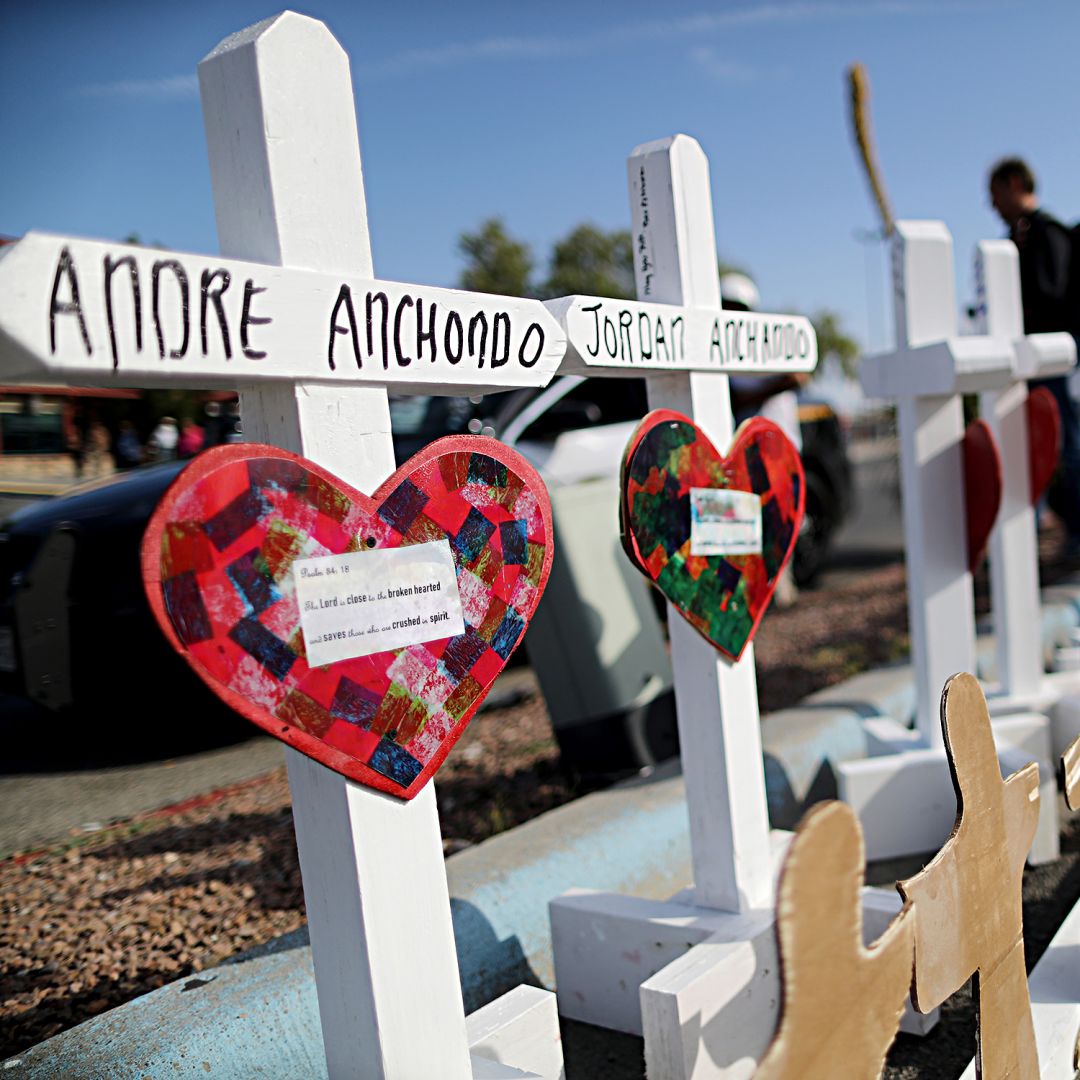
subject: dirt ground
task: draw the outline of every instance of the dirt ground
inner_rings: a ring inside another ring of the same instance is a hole
[[[14,856],[0,863],[0,1059],[158,986],[210,966],[303,924],[304,910],[286,782],[282,769],[240,785],[91,833],[75,833],[45,851]],[[776,710],[860,670],[903,657],[908,650],[903,565],[893,564],[865,571],[844,587],[804,592],[793,608],[768,612],[756,639],[761,710]],[[527,689],[476,717],[439,773],[438,795],[446,853],[478,842],[584,793],[584,783],[563,771],[543,699]],[[956,1076],[974,1051],[974,1021],[969,998],[962,994],[950,1001],[937,1033],[922,1041],[901,1036],[891,1057],[887,1077]],[[1024,887],[1028,961],[1032,964],[1080,893],[1080,837],[1075,827],[1064,836],[1065,855],[1059,862],[1028,874]],[[641,1076],[640,1039],[604,1051],[616,1076]],[[1050,584],[1072,568],[1052,558],[1059,539],[1053,534],[1043,537],[1043,581]],[[568,1062],[589,1033],[568,1031]]]

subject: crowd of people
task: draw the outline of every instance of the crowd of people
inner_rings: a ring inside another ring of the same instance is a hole
[[[239,406],[235,401],[224,406],[219,402],[211,401],[204,406],[202,424],[189,415],[180,421],[169,415],[161,416],[144,440],[132,419],[121,419],[113,432],[97,415],[84,415],[76,409],[66,418],[64,434],[67,451],[73,460],[76,477],[91,478],[134,468],[143,464],[191,458],[207,447],[239,440]]]

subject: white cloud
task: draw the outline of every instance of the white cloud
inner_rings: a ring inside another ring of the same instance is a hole
[[[424,49],[405,50],[367,63],[353,64],[358,76],[372,79],[402,77],[422,69],[461,65],[484,59],[541,59],[593,53],[625,43],[647,40],[691,38],[723,29],[770,24],[795,23],[938,14],[945,11],[970,10],[977,0],[872,0],[849,2],[842,0],[796,0],[790,3],[778,2],[752,3],[740,7],[662,20],[654,19],[613,25],[608,29],[589,35],[487,38]],[[754,77],[751,69],[723,62],[717,58],[711,74],[727,80]],[[704,64],[707,58],[694,58]]]
[[[710,46],[699,46],[691,49],[690,56],[693,62],[707,75],[718,82],[733,83],[746,83],[754,80],[760,73],[748,65],[724,59],[719,50]]]
[[[122,97],[161,100],[175,100],[196,99],[198,95],[198,80],[196,74],[191,74],[152,79],[128,80],[83,85],[78,91],[81,95],[91,97]]]

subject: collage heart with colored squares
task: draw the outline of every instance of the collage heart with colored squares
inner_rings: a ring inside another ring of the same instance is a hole
[[[805,510],[805,479],[799,452],[780,427],[765,418],[753,417],[737,429],[728,456],[721,455],[701,429],[681,413],[659,409],[647,415],[631,436],[622,462],[621,521],[623,546],[631,560],[713,647],[737,661],[752,639],[774,593],[779,576],[793,553]],[[691,552],[691,489],[724,489],[750,493],[760,500],[761,550],[746,554],[696,555]]]
[[[438,769],[520,641],[545,587],[553,559],[550,501],[540,476],[518,453],[485,436],[452,436],[435,441],[403,465],[369,498],[314,463],[274,447],[247,443],[218,447],[199,455],[177,478],[153,514],[142,544],[142,572],[151,606],[166,636],[202,679],[232,708],[276,737],[351,780],[411,800]],[[459,593],[464,633],[315,666],[308,664],[293,566],[296,561],[346,553],[400,548],[434,542],[448,543]]]

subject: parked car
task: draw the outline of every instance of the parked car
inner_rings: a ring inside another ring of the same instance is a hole
[[[215,698],[167,644],[148,609],[140,573],[139,547],[146,522],[161,496],[185,463],[175,461],[136,469],[81,486],[61,496],[22,507],[0,525],[0,692],[19,694],[55,710],[90,704],[100,708],[123,701],[155,719],[167,707],[173,714],[219,707]],[[544,389],[460,399],[394,397],[391,404],[396,452],[400,461],[440,434],[469,432],[499,435],[530,458],[553,487],[593,476],[614,475],[629,432],[646,409],[643,381],[563,376]],[[808,516],[794,557],[797,579],[806,584],[820,567],[831,536],[850,504],[850,478],[839,425],[826,405],[802,409]]]
[[[412,452],[441,433],[469,431],[494,435],[517,448],[537,467],[548,484],[567,484],[598,476],[617,476],[622,453],[633,428],[648,409],[644,380],[635,378],[586,378],[563,375],[544,388],[520,390],[484,398],[456,399],[458,411],[454,414],[442,398],[403,398],[391,403],[396,449]],[[825,563],[834,534],[852,509],[853,485],[844,432],[831,406],[810,399],[799,402],[799,420],[806,485],[806,513],[793,558],[793,573],[799,587],[811,586]],[[451,414],[457,418],[453,425],[444,424]]]

